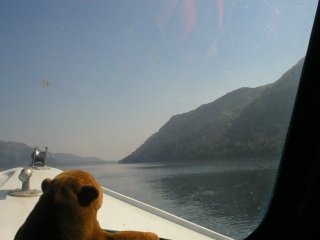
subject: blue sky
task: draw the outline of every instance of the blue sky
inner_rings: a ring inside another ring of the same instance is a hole
[[[48,146],[50,151],[75,153],[84,156],[95,156],[110,160],[118,160],[132,152],[174,115],[192,110],[202,104],[211,102],[228,92],[243,86],[254,87],[273,82],[305,55],[317,1],[303,1],[209,0],[123,1],[117,0],[69,1],[16,1],[2,0],[0,4],[0,140],[24,142],[29,145]],[[40,85],[43,78],[49,82],[48,86]]]

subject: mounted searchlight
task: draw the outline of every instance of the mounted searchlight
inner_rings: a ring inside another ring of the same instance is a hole
[[[38,196],[42,193],[40,190],[34,189],[30,189],[30,179],[32,175],[33,171],[31,167],[24,167],[21,171],[18,177],[19,179],[22,183],[22,188],[9,191],[8,195],[16,197],[33,197]]]
[[[22,190],[24,190],[25,191],[30,190],[30,179],[31,177],[33,172],[31,168],[27,167],[26,167],[22,169],[19,176],[19,179],[22,183]]]

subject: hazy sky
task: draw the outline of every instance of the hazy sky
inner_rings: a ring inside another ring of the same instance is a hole
[[[50,151],[73,153],[84,156],[95,156],[110,160],[118,160],[132,152],[174,115],[192,110],[202,104],[211,102],[230,91],[243,86],[253,87],[273,82],[305,55],[317,1],[313,0],[264,1],[252,0],[195,0],[137,1],[104,0],[26,1],[0,0],[0,140],[24,142],[30,146],[48,146]]]

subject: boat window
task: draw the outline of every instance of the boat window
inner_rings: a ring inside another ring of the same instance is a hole
[[[5,0],[0,2],[0,30],[1,34],[0,55],[0,169],[31,164],[30,154],[37,145],[42,152],[47,145],[49,156],[47,164],[61,169],[76,168],[88,169],[107,188],[187,220],[200,226],[235,239],[242,239],[252,232],[260,223],[268,207],[288,128],[306,52],[317,4],[317,0],[255,1],[193,0],[131,1],[99,0],[89,1],[51,1],[35,0],[19,2]]]

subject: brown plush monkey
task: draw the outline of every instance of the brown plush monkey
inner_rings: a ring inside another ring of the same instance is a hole
[[[49,179],[45,179],[41,185],[43,193],[38,202],[16,234],[15,240],[159,240],[158,236],[154,233],[133,231],[125,231],[114,233],[108,233],[101,229],[97,220],[97,210],[101,207],[103,199],[102,189],[96,180],[88,172],[77,170],[67,170],[56,176],[53,180]]]

